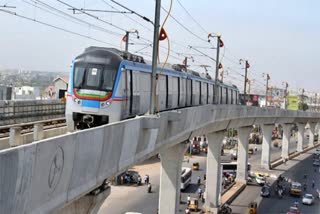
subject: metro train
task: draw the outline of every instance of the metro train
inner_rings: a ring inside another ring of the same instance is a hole
[[[97,47],[87,47],[83,53],[74,59],[71,70],[67,96],[66,117],[69,129],[84,129],[101,125],[133,117],[137,115],[142,115],[148,112],[150,103],[151,73],[152,66],[150,62],[145,61],[143,57],[126,52],[111,48]],[[214,104],[214,82],[209,75],[203,75],[191,70],[187,69],[182,65],[166,65],[162,72],[158,69],[158,81],[156,93],[158,110],[163,111],[201,105]],[[218,104],[239,104],[239,91],[237,87],[220,83],[218,90]]]

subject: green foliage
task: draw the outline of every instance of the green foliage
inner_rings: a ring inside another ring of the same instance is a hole
[[[299,110],[303,110],[304,111],[308,110],[308,105],[305,103],[300,102],[299,105]]]

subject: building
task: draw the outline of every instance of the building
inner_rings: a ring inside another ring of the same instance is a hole
[[[65,97],[65,93],[67,92],[69,80],[69,77],[57,77],[57,78],[53,80],[55,89],[55,98],[57,99],[61,99],[59,98]]]
[[[0,100],[11,100],[12,98],[12,87],[4,86],[0,86]]]

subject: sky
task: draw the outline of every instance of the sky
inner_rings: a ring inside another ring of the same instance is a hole
[[[216,58],[215,39],[211,39],[211,43],[206,42],[208,33],[219,33],[225,45],[220,51],[220,56],[225,71],[224,82],[236,84],[242,90],[244,79],[244,64],[239,65],[239,59],[247,59],[250,65],[248,77],[251,81],[251,87],[253,91],[265,91],[265,73],[271,76],[270,86],[284,87],[283,82],[288,82],[290,89],[304,88],[311,92],[320,92],[319,82],[320,78],[320,39],[320,1],[314,0],[303,1],[293,0],[226,0],[222,1],[214,0],[173,0],[171,15],[185,27],[181,26],[170,16],[165,26],[169,38],[171,50],[169,60],[171,64],[182,63],[184,56],[193,56],[194,60],[189,60],[190,68],[201,72],[205,70],[198,65],[210,65],[209,74],[214,75],[215,62],[209,58],[188,47],[191,46],[211,57]],[[56,29],[0,11],[0,26],[1,30],[0,49],[0,69],[11,68],[33,70],[68,71],[73,59],[89,46],[99,46],[120,48],[122,37],[126,30],[137,29],[141,39],[131,34],[129,50],[150,59],[152,51],[150,44],[153,38],[153,25],[132,14],[97,12],[88,12],[100,18],[98,19],[79,13],[74,14],[65,3],[77,8],[126,11],[109,0],[64,0],[60,2],[56,0],[0,0],[0,5],[17,6],[13,9],[1,8],[33,19],[53,25],[61,30]],[[116,0],[120,3],[142,15],[154,20],[155,0]],[[167,41],[161,41],[160,61],[163,62],[167,52]],[[162,0],[162,6],[168,10],[170,0]],[[166,16],[166,12],[161,10],[161,24]],[[82,35],[81,36],[62,31],[61,28]],[[58,9],[64,13],[58,12],[52,8]],[[89,37],[97,40],[88,39]]]

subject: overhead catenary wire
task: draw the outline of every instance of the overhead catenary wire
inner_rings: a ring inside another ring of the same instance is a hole
[[[208,31],[204,29],[204,27],[195,19],[183,5],[180,1],[181,0],[177,0],[178,3],[182,8],[188,15],[199,27],[205,34],[208,34]]]
[[[148,22],[149,22],[154,25],[153,21],[152,21],[148,18],[140,14],[133,10],[132,10],[124,5],[116,1],[112,0],[109,0],[112,2],[125,9],[131,12],[137,16]]]
[[[170,17],[179,25],[188,32],[196,38],[206,43],[207,43],[209,42],[205,39],[204,39],[198,35],[193,32],[183,24],[176,18],[171,14],[170,13]],[[167,13],[168,13],[168,9],[167,11],[163,6],[161,6],[162,10],[163,10]]]
[[[102,32],[107,33],[111,35],[119,37],[120,36],[122,36],[122,34],[109,30],[91,23],[78,18],[68,14],[54,7],[39,0],[29,0],[35,4],[31,4],[31,3],[24,0],[24,2],[29,4],[38,8],[61,18],[63,18],[70,21],[71,22],[85,25],[89,27]],[[62,15],[59,15],[57,14],[49,11],[44,8],[46,8],[56,12]],[[41,5],[43,7],[38,7]],[[76,21],[71,21],[74,20]],[[64,16],[66,17],[63,17]]]
[[[128,15],[127,14],[123,14],[123,15],[132,21],[146,29],[150,32],[152,32],[152,30],[148,27],[142,24],[136,20],[132,18]],[[107,5],[113,9],[117,11],[121,11],[120,10],[116,8],[106,1],[105,0],[101,0],[103,3]]]
[[[42,25],[49,27],[65,32],[82,37],[88,39],[102,43],[115,47],[116,46],[112,44],[98,39],[94,38],[90,36],[75,32],[61,27],[57,26],[41,21],[34,18],[26,17],[28,16],[19,15],[18,13],[1,9],[0,8],[0,12],[3,12],[20,18],[34,22],[35,22]]]
[[[99,21],[109,25],[115,28],[124,32],[126,32],[126,29],[120,27],[102,19],[97,16],[93,15],[90,13],[86,12],[71,5],[60,0],[55,0],[62,4],[74,9],[75,10],[76,10],[86,15]]]

